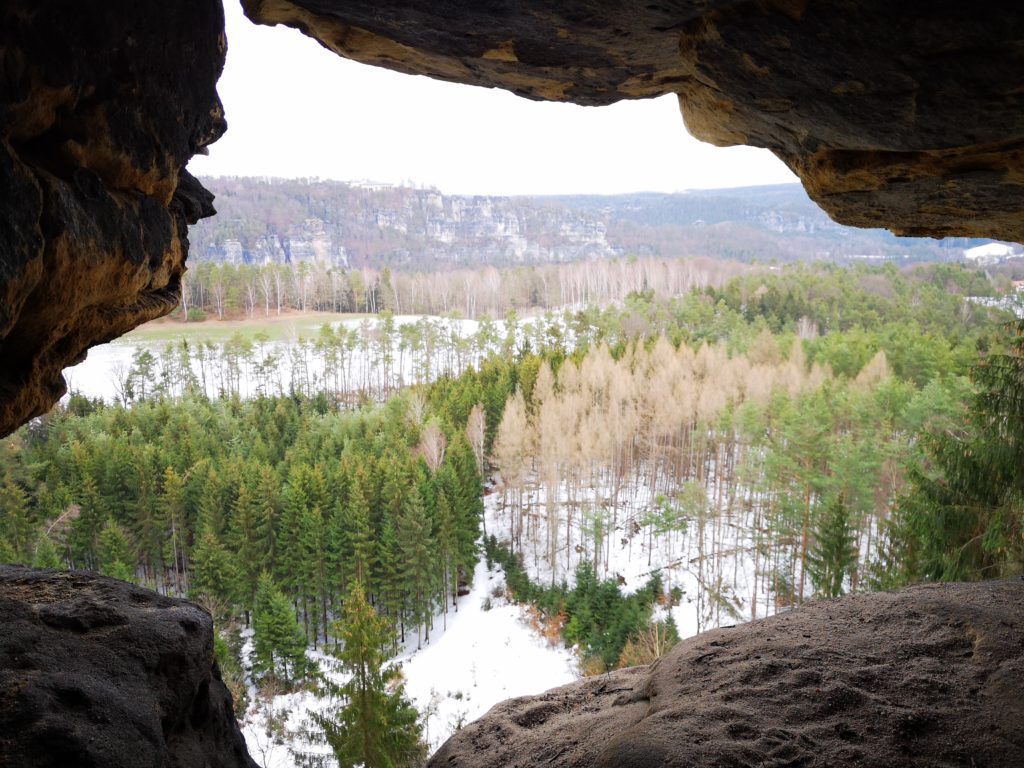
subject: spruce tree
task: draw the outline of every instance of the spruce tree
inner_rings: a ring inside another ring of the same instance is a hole
[[[404,459],[394,452],[390,452],[378,463],[382,480],[380,488],[380,504],[375,514],[371,519],[371,523],[379,524],[381,518],[388,513],[396,520],[403,510],[408,493],[410,484],[414,481],[409,472]]]
[[[237,580],[233,558],[211,530],[206,530],[200,537],[192,552],[192,569],[191,592],[196,595],[207,595],[227,604],[233,602]]]
[[[302,680],[311,670],[305,655],[306,643],[303,631],[296,621],[291,605],[273,582],[269,574],[263,571],[258,580],[253,619],[254,641],[254,670],[259,674],[288,682]]]
[[[453,482],[448,493],[448,500],[452,507],[456,545],[456,564],[462,575],[471,583],[476,564],[479,559],[479,541],[484,510],[483,505],[483,485],[472,448],[462,434],[457,434],[449,447],[447,463],[450,467],[453,475]]]
[[[363,766],[367,768],[403,768],[420,764],[425,757],[417,711],[405,697],[398,671],[393,667],[386,667],[383,649],[392,643],[388,622],[379,616],[367,600],[363,584],[357,581],[353,583],[346,597],[343,617],[337,632],[344,642],[339,657],[343,668],[351,677],[336,691],[345,703],[335,711],[313,716],[324,730],[325,737],[341,766]]]
[[[277,546],[276,537],[281,504],[280,495],[281,491],[279,478],[271,467],[267,465],[260,465],[255,484],[256,502],[258,506],[257,523],[257,535],[261,548],[264,553],[266,567],[272,571],[277,552]]]
[[[37,541],[32,561],[32,566],[36,568],[61,569],[65,567],[64,563],[53,540],[44,533],[40,535]]]
[[[440,575],[440,595],[445,615],[448,609],[448,599],[452,599],[452,605],[457,606],[459,570],[458,544],[454,516],[446,494],[442,489],[437,496],[437,510],[436,553]]]
[[[129,581],[133,580],[135,560],[131,552],[131,547],[127,534],[122,527],[109,518],[99,535],[98,548],[99,569],[103,574],[120,580]]]
[[[400,632],[401,642],[405,641],[404,598],[402,575],[403,569],[402,556],[396,528],[389,513],[384,519],[377,547],[377,568],[376,579],[378,586],[378,604],[383,610],[392,628]],[[393,634],[393,652],[397,651],[398,634]]]
[[[819,516],[807,559],[808,572],[817,594],[828,598],[837,597],[843,594],[843,585],[845,577],[852,572],[857,560],[854,542],[854,533],[850,525],[850,513],[844,498],[840,493],[825,508]]]
[[[359,580],[366,585],[369,581],[374,559],[374,549],[373,534],[370,522],[370,508],[364,488],[364,475],[359,471],[353,480],[344,514],[345,528],[347,532],[349,553],[344,566],[344,577],[347,585]]]
[[[398,541],[402,559],[401,581],[407,599],[408,613],[413,623],[426,630],[424,639],[429,640],[429,622],[432,618],[433,604],[432,584],[434,573],[432,553],[431,528],[419,490],[415,488],[410,492],[398,526]]]
[[[318,507],[308,507],[302,514],[299,521],[298,541],[300,554],[297,578],[304,616],[304,627],[307,633],[307,637],[315,646],[322,619],[326,642],[327,621],[325,580],[326,576],[325,528],[322,514]]]
[[[164,562],[171,564],[176,588],[181,593],[187,581],[188,536],[185,508],[184,486],[181,478],[173,468],[169,466],[164,471],[159,504],[163,526],[164,544]]]
[[[332,612],[337,611],[340,607],[340,602],[345,586],[344,577],[345,563],[348,557],[348,539],[345,522],[344,509],[342,503],[336,502],[330,516],[326,521],[325,542],[325,556],[327,572],[326,587]]]
[[[236,594],[246,613],[246,619],[254,606],[261,573],[265,570],[265,560],[259,535],[260,525],[260,507],[244,484],[240,489],[233,509],[228,531],[228,544],[235,556]]]
[[[79,502],[79,513],[72,526],[71,535],[72,555],[76,567],[94,568],[98,567],[96,551],[99,535],[108,516],[104,502],[100,495],[95,481],[90,474],[82,478],[78,496]]]
[[[0,538],[0,564],[16,564],[18,559],[13,548],[5,538]]]
[[[32,519],[30,512],[28,495],[8,473],[0,490],[0,532],[9,544],[13,554],[12,561],[28,564],[31,560]]]
[[[302,557],[300,535],[301,523],[309,503],[305,492],[300,485],[289,482],[283,489],[283,507],[275,537],[276,555],[273,572],[275,580],[288,595],[297,601],[299,588],[298,581]]]

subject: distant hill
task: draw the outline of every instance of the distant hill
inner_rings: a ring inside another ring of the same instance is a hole
[[[443,195],[438,190],[301,179],[207,178],[202,182],[216,194],[218,215],[191,228],[192,259],[258,264],[315,261],[341,266],[425,270],[488,265],[509,266],[628,256],[705,256],[746,261],[889,259],[912,261],[959,260],[965,248],[988,242],[984,240],[896,238],[884,230],[860,230],[835,224],[809,199],[799,184],[673,193],[515,197]]]

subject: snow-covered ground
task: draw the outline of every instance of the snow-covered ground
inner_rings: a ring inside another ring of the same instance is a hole
[[[244,398],[260,394],[325,389],[334,392],[379,391],[432,380],[443,374],[457,375],[484,356],[497,352],[507,330],[504,320],[493,321],[478,338],[484,322],[461,318],[405,315],[393,317],[395,332],[388,371],[382,369],[380,343],[383,320],[379,317],[345,319],[328,323],[336,331],[345,330],[349,335],[345,344],[332,347],[332,363],[328,363],[326,351],[318,347],[316,330],[305,337],[262,343],[254,342],[253,334],[239,333],[254,345],[248,357],[224,353],[231,343],[192,342],[191,361],[192,375],[210,398],[223,393],[236,393]],[[63,370],[70,391],[111,402],[120,400],[136,351],[148,351],[155,359],[153,375],[157,383],[167,377],[169,394],[177,394],[180,364],[177,343],[189,335],[184,328],[176,341],[155,341],[129,336],[91,348],[85,361]],[[522,320],[517,327],[517,338],[539,349],[549,329],[555,329],[568,346],[575,342],[563,319],[551,313]],[[400,331],[412,327],[419,334],[418,353],[412,350]]]
[[[576,654],[559,643],[552,645],[530,626],[523,607],[508,604],[504,597],[504,576],[498,568],[490,572],[483,561],[476,568],[472,591],[460,600],[458,613],[448,612],[446,630],[439,616],[429,644],[401,654],[394,662],[401,665],[407,694],[424,718],[425,737],[432,753],[458,728],[478,718],[496,704],[508,698],[534,694],[571,682],[580,676]],[[329,703],[309,691],[258,699],[250,689],[251,706],[242,727],[251,756],[265,768],[293,768],[298,764],[291,751],[325,753],[325,748],[310,742],[304,734],[311,712],[321,712]],[[309,652],[329,675],[333,661],[323,654]],[[242,653],[251,652],[251,642],[246,642]]]
[[[224,366],[218,364],[219,351],[224,344],[215,344],[212,357],[207,352],[206,371],[197,359],[192,360],[193,373],[199,381],[204,382],[207,396],[216,397],[221,391],[238,391],[243,398],[257,394],[258,386],[255,367],[265,361],[273,360],[268,378],[271,390],[290,391],[294,376],[298,376],[302,367],[307,367],[310,381],[315,389],[325,385],[325,363],[315,348],[317,332],[305,336],[305,344],[301,346],[298,337],[256,345],[250,362],[241,362],[238,374],[225,373]],[[159,360],[162,354],[176,342],[144,340],[130,336],[91,348],[85,361],[63,370],[70,391],[111,402],[118,400],[123,380],[132,365],[135,350],[147,350]],[[405,315],[393,317],[395,327],[419,324],[450,342],[452,338],[467,339],[479,330],[480,322],[466,319]],[[427,379],[434,379],[438,373],[457,367],[453,360],[443,359],[438,349],[433,351],[429,364],[430,372],[418,371],[409,353],[402,354],[397,338],[393,352],[394,364],[392,374],[396,382],[412,382],[425,372]],[[371,366],[370,352],[361,343],[345,347],[342,366],[349,389],[354,390],[380,372]],[[368,347],[383,321],[374,318],[349,318],[329,323],[334,329],[344,329],[349,332],[358,331]],[[238,381],[224,381],[228,374]],[[253,334],[241,333],[253,342]],[[470,362],[468,358],[462,361],[464,366]],[[181,339],[187,338],[183,329]]]
[[[534,694],[571,682],[580,676],[576,654],[557,641],[554,646],[530,627],[522,606],[511,605],[502,597],[493,596],[492,592],[504,593],[504,578],[499,569],[489,573],[484,562],[477,565],[472,592],[461,602],[458,614],[449,613],[447,631],[428,646],[399,659],[405,676],[407,693],[420,711],[429,713],[425,735],[433,752],[461,725],[477,719],[501,700]]]
[[[473,587],[454,613],[436,619],[430,642],[416,651],[416,638],[393,662],[401,666],[407,694],[421,714],[430,751],[435,751],[452,733],[505,699],[539,693],[580,678],[579,660],[574,651],[547,640],[531,626],[526,607],[509,604],[504,597],[504,576],[498,568],[490,572],[482,560],[476,568]],[[649,537],[644,529],[633,526],[642,509],[652,503],[638,487],[620,492],[618,526],[606,537],[598,571],[603,578],[618,577],[625,591],[641,588],[652,571],[661,570],[666,591],[677,586],[682,592],[681,601],[670,609],[683,638],[715,626],[734,623],[774,611],[767,580],[757,578],[749,510],[724,515],[723,500],[709,493],[709,506],[719,514],[709,514],[704,524],[691,520],[685,531]],[[249,699],[254,702],[242,727],[251,753],[264,768],[293,768],[298,765],[291,750],[324,754],[324,747],[313,744],[305,733],[311,712],[322,711],[329,703],[308,691],[257,700],[253,689]],[[583,543],[578,520],[573,525],[570,547],[562,541],[554,574],[558,581],[571,576],[577,562],[595,556]],[[486,530],[502,539],[508,537],[509,517],[498,491],[485,497]],[[522,554],[531,579],[549,583],[553,572],[541,545],[525,544]],[[542,488],[534,487],[524,496],[524,506],[536,514],[533,525],[543,525],[544,496]],[[575,503],[594,510],[607,495],[599,488],[586,491]],[[325,672],[332,669],[332,658],[310,651]],[[564,513],[561,509],[559,527],[564,537]],[[762,607],[753,609],[755,599]]]
[[[763,577],[763,563],[757,562],[754,513],[756,506],[732,502],[716,493],[718,487],[713,474],[707,481],[707,511],[703,517],[681,518],[677,529],[652,535],[649,527],[642,522],[657,504],[645,482],[626,482],[615,494],[602,484],[576,489],[571,504],[564,484],[558,485],[554,516],[557,527],[556,559],[553,565],[547,550],[548,511],[545,487],[534,478],[527,483],[522,498],[525,532],[521,536],[523,564],[531,580],[543,584],[565,581],[571,584],[578,563],[596,560],[599,579],[616,579],[626,593],[642,588],[654,572],[660,572],[665,593],[678,588],[683,596],[671,609],[681,639],[715,627],[734,624],[778,611],[770,581]],[[485,497],[486,530],[501,542],[509,541],[513,515],[518,513],[516,494],[502,494],[500,478],[494,492]],[[584,535],[584,526],[592,529],[598,519],[605,532],[596,552],[592,534]],[[573,517],[567,528],[566,518],[570,509]]]

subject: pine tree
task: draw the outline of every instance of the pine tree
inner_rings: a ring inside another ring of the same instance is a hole
[[[364,586],[358,581],[353,583],[346,597],[343,617],[337,632],[344,642],[339,656],[343,669],[350,674],[349,680],[336,691],[345,703],[335,711],[313,716],[323,729],[327,741],[341,766],[363,766],[367,768],[403,768],[420,764],[425,754],[417,712],[404,695],[404,688],[398,681],[398,671],[392,667],[386,667],[383,649],[392,643],[388,622],[380,617],[367,601]]]
[[[298,624],[291,606],[267,573],[263,572],[258,579],[253,620],[254,640],[254,669],[257,673],[287,682],[302,680],[311,670],[305,654],[306,644],[303,630]]]
[[[1024,516],[1021,512],[1021,500],[1024,496],[1024,319],[1016,324],[1008,341],[1009,352],[991,356],[972,371],[976,390],[958,428],[925,436],[926,462],[911,471],[912,491],[900,499],[892,522],[887,529],[890,572],[875,577],[877,582],[890,584],[918,580],[972,580],[1024,572]]]

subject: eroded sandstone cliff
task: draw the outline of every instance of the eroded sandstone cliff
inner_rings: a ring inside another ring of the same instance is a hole
[[[220,136],[225,126],[215,86],[226,56],[220,0],[187,0],[171,3],[106,0],[101,3],[60,2],[56,0],[11,0],[0,7],[0,245],[0,435],[50,408],[66,388],[60,370],[83,357],[89,347],[116,337],[145,321],[166,314],[176,306],[187,253],[187,225],[213,213],[212,198],[184,169],[190,157]]]
[[[511,90],[526,97],[596,104],[677,92],[689,131],[708,142],[768,147],[798,173],[814,199],[840,222],[906,233],[1024,239],[1024,16],[1017,1],[904,3],[879,0],[684,0],[664,2],[453,0],[244,0],[251,19],[296,26],[342,55],[403,71]],[[49,408],[64,390],[60,370],[102,342],[175,307],[187,250],[187,224],[212,213],[211,198],[183,168],[225,129],[214,85],[224,62],[223,16],[218,0],[74,2],[70,0],[6,0],[0,11],[0,435]],[[434,765],[959,765],[1020,766],[1024,745],[1021,582],[927,588],[820,604],[769,621],[695,637],[650,670],[626,672],[504,705],[455,737],[434,759]],[[212,661],[210,620],[197,608],[100,577],[9,569],[0,572],[0,762],[12,766],[251,766]]]

